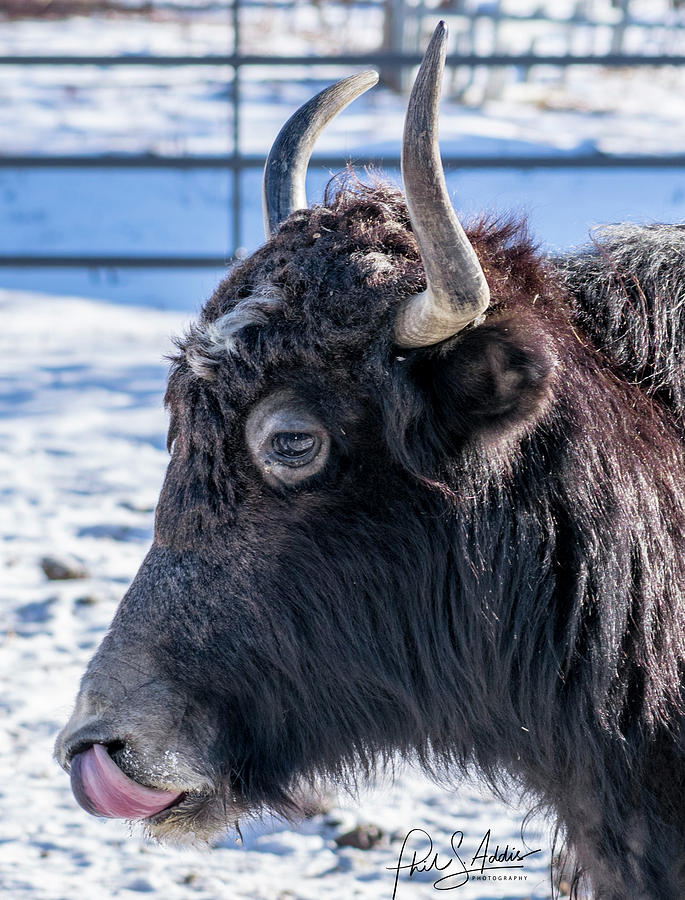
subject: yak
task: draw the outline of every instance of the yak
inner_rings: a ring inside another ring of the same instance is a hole
[[[352,76],[319,93],[286,122],[270,151],[263,180],[267,243],[231,270],[177,346],[168,383],[170,461],[156,512],[153,543],[83,678],[73,715],[57,739],[56,753],[82,806],[95,815],[141,819],[154,836],[210,838],[256,810],[295,816],[310,784],[350,785],[401,758],[416,760],[434,777],[453,782],[469,771],[509,795],[516,788],[554,816],[577,863],[577,881],[605,900],[681,900],[685,895],[685,712],[683,698],[685,555],[685,233],[680,225],[612,225],[596,232],[590,245],[556,257],[538,251],[521,220],[481,218],[464,229],[450,203],[436,135],[447,29],[440,23],[427,49],[409,101],[402,150],[404,193],[374,177],[363,183],[352,173],[330,184],[322,205],[307,207],[304,178],[314,141],[330,119],[377,80],[374,72]]]

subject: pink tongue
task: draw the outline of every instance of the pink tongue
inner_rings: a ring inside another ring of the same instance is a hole
[[[118,768],[103,745],[94,743],[88,750],[78,754],[73,758],[71,766],[71,780],[73,793],[81,806],[93,815],[104,817],[136,819],[149,817],[167,808],[179,798],[182,792],[177,792],[147,788],[130,779]]]

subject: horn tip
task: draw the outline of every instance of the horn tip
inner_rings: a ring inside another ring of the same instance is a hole
[[[357,76],[358,82],[361,85],[367,86],[367,89],[376,85],[379,80],[379,73],[374,70],[368,70],[361,73]]]
[[[446,22],[440,19],[432,35],[428,45],[424,59],[427,58],[433,58],[439,55],[446,53],[446,48],[449,31]]]

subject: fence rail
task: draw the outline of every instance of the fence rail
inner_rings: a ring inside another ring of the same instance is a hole
[[[232,260],[233,255],[194,255],[190,256],[146,255],[76,255],[56,254],[48,255],[16,254],[2,256],[2,266],[10,268],[68,268],[143,269],[166,268],[178,269],[223,268]]]
[[[0,168],[73,169],[158,169],[166,170],[214,169],[235,171],[261,169],[266,161],[262,155],[220,156],[109,156],[96,155],[92,156],[0,156]],[[441,154],[445,169],[499,169],[522,170],[547,169],[629,168],[638,169],[685,168],[685,154],[655,155],[616,155],[598,152],[586,154],[554,154],[495,156],[455,155]],[[400,166],[400,155],[343,157],[339,155],[325,156],[314,155],[311,163],[327,169],[340,169],[351,163],[357,166],[383,166],[397,170]]]
[[[225,67],[233,70],[230,93],[232,151],[229,155],[159,156],[150,154],[50,155],[0,155],[0,168],[45,169],[216,169],[228,172],[232,178],[231,224],[233,247],[224,255],[194,255],[182,256],[57,254],[0,254],[0,267],[178,268],[221,267],[229,261],[241,244],[241,172],[263,167],[264,157],[241,153],[241,73],[246,68],[299,66],[311,69],[375,66],[383,72],[400,70],[419,65],[421,54],[398,52],[346,53],[329,56],[246,54],[240,51],[240,10],[255,6],[246,0],[233,0],[222,7],[230,12],[232,31],[232,51],[225,54],[195,55],[148,55],[136,54],[108,55],[0,55],[0,66],[61,67]],[[548,155],[506,156],[444,155],[446,169],[504,169],[685,168],[685,153],[662,156],[587,154],[559,154]],[[470,69],[515,67],[527,70],[537,66],[567,68],[572,66],[627,67],[685,67],[685,54],[627,54],[614,52],[606,54],[538,54],[530,52],[521,54],[492,53],[486,56],[473,53],[452,53],[447,58],[447,66]],[[356,165],[381,165],[391,168],[399,168],[399,156],[390,155],[382,157],[356,157]],[[314,164],[333,169],[343,169],[349,160],[342,156],[314,156]],[[589,24],[570,18],[566,24]],[[495,13],[494,18],[500,22],[504,16]],[[483,12],[476,14],[479,19],[488,17]]]
[[[209,67],[222,66],[237,69],[254,66],[280,67],[285,66],[329,67],[373,65],[383,68],[405,68],[419,65],[423,55],[416,53],[377,53],[339,54],[334,56],[316,57],[309,55],[276,56],[263,54],[159,55],[128,54],[119,56],[53,55],[32,55],[0,56],[0,65],[39,66],[87,66],[110,67],[140,66],[153,67],[179,67],[188,66]],[[447,67],[486,68],[549,66],[565,68],[571,66],[629,67],[680,66],[685,65],[685,55],[651,54],[525,54],[449,54],[446,59]]]

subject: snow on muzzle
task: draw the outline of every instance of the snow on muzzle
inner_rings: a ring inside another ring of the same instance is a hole
[[[87,812],[102,817],[141,819],[155,815],[175,804],[182,797],[183,792],[155,789],[143,786],[126,776],[110,756],[105,746],[101,744],[94,744],[86,750],[75,755],[72,760],[70,769],[72,790],[77,801]]]

